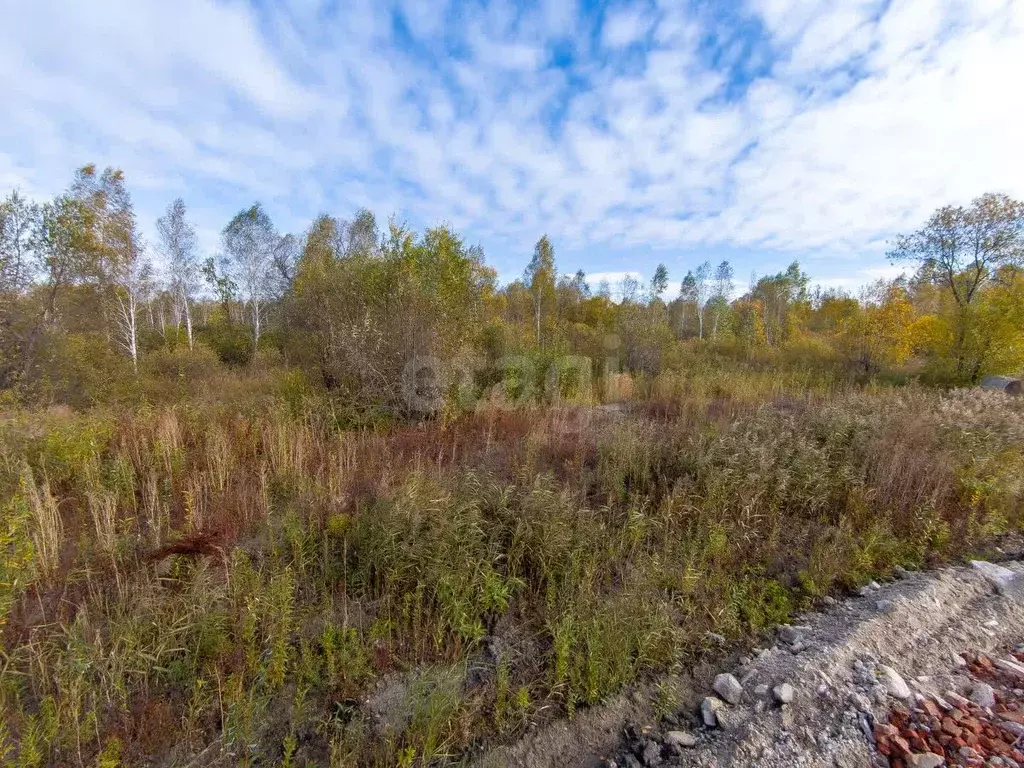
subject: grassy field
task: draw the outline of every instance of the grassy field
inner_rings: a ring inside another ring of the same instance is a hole
[[[239,765],[426,765],[458,760],[479,745],[513,739],[530,726],[599,702],[638,678],[682,666],[705,646],[708,631],[741,641],[831,593],[886,575],[895,566],[919,567],[979,551],[1019,525],[1024,511],[1024,403],[998,394],[850,384],[828,376],[735,369],[618,383],[630,395],[615,408],[586,402],[520,407],[493,401],[452,418],[366,430],[340,430],[328,406],[283,375],[272,383],[225,377],[220,393],[161,408],[7,411],[0,422],[0,624],[0,763],[15,766],[185,765],[197,754],[227,753]]]

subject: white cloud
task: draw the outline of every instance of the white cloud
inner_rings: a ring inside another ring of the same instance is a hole
[[[421,38],[432,38],[443,31],[445,17],[448,5],[447,0],[402,0],[400,4],[401,11],[412,33]]]
[[[602,32],[602,38],[604,45],[610,48],[621,48],[640,41],[647,33],[651,26],[651,20],[644,7],[627,7],[610,10],[605,17]]]
[[[905,266],[889,265],[888,266],[862,269],[851,275],[828,278],[813,279],[813,285],[825,289],[837,289],[854,295],[860,290],[880,280],[891,281],[899,277],[907,275],[908,271]]]
[[[260,197],[288,229],[300,227],[321,209],[344,215],[362,204],[425,223],[446,219],[495,250],[525,262],[539,233],[547,231],[561,249],[611,248],[656,262],[649,249],[690,249],[721,246],[810,257],[823,252],[843,258],[842,280],[860,280],[867,259],[877,260],[891,234],[915,226],[935,206],[996,189],[1024,197],[1024,154],[1018,150],[1024,98],[1015,77],[1024,69],[1024,4],[1016,0],[905,0],[828,3],[823,0],[750,0],[748,10],[764,24],[763,40],[696,4],[629,2],[595,15],[576,2],[544,0],[522,7],[499,0],[455,8],[416,0],[354,0],[342,9],[318,0],[251,6],[243,2],[126,0],[84,5],[70,0],[0,1],[5,24],[0,29],[0,104],[0,183],[41,195],[58,192],[75,166],[89,160],[123,166],[137,195],[141,220],[149,223],[172,197],[184,194],[204,231],[215,233],[234,210]],[[405,19],[416,43],[393,39],[395,12]],[[628,264],[652,272],[654,263]]]
[[[634,278],[638,280],[642,280],[642,276],[640,272],[634,271],[606,271],[604,272],[595,272],[587,275],[587,282],[592,288],[596,288],[601,282],[606,282],[613,286],[618,284],[628,277]]]

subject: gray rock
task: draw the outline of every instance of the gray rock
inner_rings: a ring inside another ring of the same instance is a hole
[[[889,615],[895,612],[896,608],[896,604],[893,600],[883,599],[876,602],[876,607],[879,612]]]
[[[1001,595],[1009,588],[1016,578],[1016,574],[1012,571],[1004,567],[985,561],[972,560],[971,564],[995,589]]]
[[[863,694],[855,691],[850,693],[850,700],[858,712],[871,713],[872,711],[872,704],[869,698]]]
[[[743,694],[743,687],[733,674],[724,673],[718,675],[715,679],[713,687],[715,691],[723,699],[732,704],[738,704]]]
[[[911,572],[901,566],[896,566],[893,572],[894,576],[898,579],[905,579],[911,577]]]
[[[982,707],[990,708],[995,706],[995,702],[994,690],[990,684],[979,682],[974,685],[969,696],[970,700]]]
[[[736,729],[742,721],[737,711],[727,706],[723,705],[716,713],[717,723],[718,728],[724,731],[730,731]]]
[[[718,713],[724,706],[724,702],[714,697],[706,697],[701,704],[701,713],[704,724],[709,727],[716,727],[718,724]]]
[[[780,625],[778,631],[778,636],[781,641],[787,644],[792,645],[803,639],[801,633],[794,627],[790,625]]]
[[[944,694],[944,697],[955,705],[962,707],[968,707],[972,702],[968,699],[951,690],[947,690]]]
[[[1024,679],[1024,666],[1014,660],[1000,659],[996,659],[994,662],[997,667],[1006,672],[1020,679]]]
[[[662,763],[661,754],[661,749],[659,744],[652,740],[648,740],[644,747],[642,758],[644,765],[651,767],[658,766]]]
[[[759,684],[752,690],[756,696],[762,697],[767,695],[770,689],[767,684]]]
[[[1024,725],[1022,725],[1012,721],[1001,721],[999,727],[1003,730],[1016,736],[1018,739],[1024,737]]]
[[[693,747],[697,745],[697,740],[695,736],[688,732],[682,731],[670,731],[666,733],[664,740],[665,744],[671,747]]]
[[[876,592],[881,588],[879,584],[874,581],[872,581],[865,585],[859,590],[859,594],[863,597],[867,597]]]
[[[945,758],[939,755],[932,753],[920,753],[907,756],[905,762],[908,768],[939,768],[945,764]]]
[[[889,693],[885,685],[880,684],[873,686],[870,690],[870,695],[875,704],[881,706],[886,704]]]
[[[902,677],[893,668],[886,665],[880,665],[879,670],[881,674],[881,681],[890,695],[897,699],[906,700],[912,696],[912,691]]]
[[[792,685],[788,683],[783,683],[773,688],[773,695],[776,701],[782,704],[789,704],[795,699],[795,691]]]
[[[858,725],[861,731],[865,736],[868,742],[875,744],[875,739],[873,730],[866,714],[860,714],[858,717]]]

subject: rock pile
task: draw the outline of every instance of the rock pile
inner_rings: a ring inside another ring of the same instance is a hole
[[[615,756],[604,760],[604,768],[633,768],[692,765],[695,748],[713,745],[721,735],[733,732],[748,724],[752,717],[774,707],[781,713],[784,720],[792,719],[789,705],[797,698],[797,690],[788,682],[781,682],[773,687],[761,683],[748,691],[734,674],[723,673],[716,676],[711,687],[715,695],[706,695],[696,713],[685,708],[663,717],[660,726],[626,727],[624,740]]]
[[[620,704],[625,716],[609,729],[599,720],[590,727],[600,751],[580,755],[560,734],[549,763],[537,758],[537,749],[524,750],[517,766],[555,765],[582,768],[603,762],[609,768],[912,768],[1024,768],[1024,646],[1014,647],[1024,636],[1024,562],[1005,561],[1001,564],[979,562],[922,575],[895,569],[893,582],[867,584],[857,596],[841,601],[823,600],[821,612],[803,615],[801,624],[781,625],[745,654],[714,658],[724,644],[710,636],[708,645],[717,648],[690,673],[672,677]],[[514,764],[505,758],[485,768]]]
[[[914,695],[914,704],[908,709],[902,706],[892,709],[887,722],[876,725],[873,733],[878,751],[888,758],[891,768],[935,768],[946,766],[1024,768],[1024,663],[1024,646],[1019,646],[1008,658],[991,658],[983,654],[961,657],[974,681],[966,697],[950,690],[943,694]]]
[[[616,757],[604,760],[604,768],[638,768],[668,765],[680,765],[684,755],[699,743],[698,738],[691,731],[679,729],[660,731],[652,727],[637,728],[629,725],[625,731],[625,739],[622,747]]]

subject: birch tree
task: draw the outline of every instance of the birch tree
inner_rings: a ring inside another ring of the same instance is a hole
[[[136,371],[138,366],[138,308],[151,285],[152,270],[145,258],[143,245],[137,231],[135,214],[123,171],[109,167],[99,174],[94,165],[86,165],[79,170],[71,187],[71,194],[89,213],[91,236],[89,241],[94,257],[91,261],[93,272],[92,278],[104,300],[102,305],[108,329],[112,324],[114,331],[113,341],[128,354]]]
[[[130,258],[119,262],[116,278],[115,296],[117,303],[116,323],[118,332],[116,340],[131,359],[134,371],[138,373],[138,316],[140,305],[145,302],[152,288],[153,268],[140,250]]]
[[[0,294],[17,293],[27,286],[31,276],[31,257],[33,249],[33,233],[38,224],[40,213],[39,206],[28,202],[15,190],[8,198],[0,202]]]
[[[704,339],[704,317],[707,304],[710,297],[711,289],[710,285],[711,267],[710,263],[705,260],[694,272],[694,299],[696,304],[696,308],[698,323],[698,339]]]
[[[549,305],[554,298],[556,277],[553,247],[545,234],[536,244],[533,256],[524,273],[524,280],[530,291],[533,300],[535,332],[537,346],[541,345],[541,326],[542,312],[545,305]]]
[[[270,218],[257,202],[249,208],[238,213],[223,231],[224,251],[233,269],[233,277],[239,288],[242,300],[248,308],[253,335],[254,350],[258,349],[266,305],[272,293],[275,284],[274,271],[274,255],[279,239]]]
[[[717,337],[721,319],[729,309],[729,299],[734,289],[733,279],[734,273],[729,261],[725,260],[718,265],[715,271],[711,302],[712,321],[711,336],[713,342]]]
[[[668,272],[665,264],[659,263],[652,277],[650,285],[650,299],[652,303],[664,294],[668,287]]]
[[[183,317],[189,349],[193,350],[193,331],[191,306],[200,276],[200,266],[196,233],[186,218],[186,207],[182,198],[177,198],[167,208],[164,216],[157,219],[156,225],[159,241],[159,249],[167,263],[170,287],[175,317]]]

